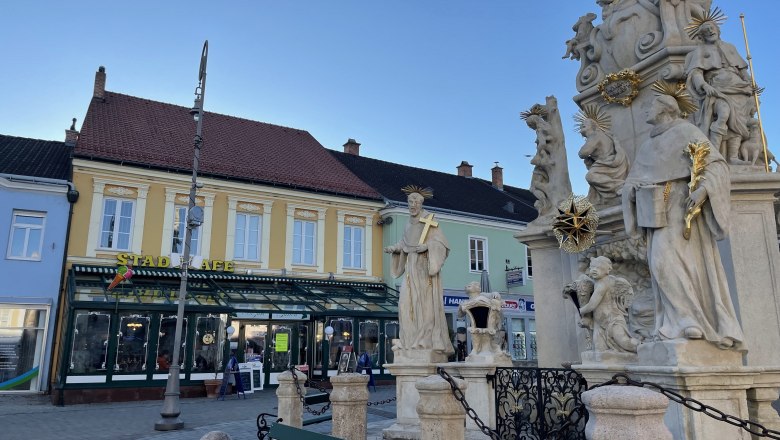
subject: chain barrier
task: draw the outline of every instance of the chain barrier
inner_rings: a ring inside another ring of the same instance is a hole
[[[465,396],[456,383],[450,374],[445,371],[442,367],[438,367],[437,372],[442,378],[448,382],[455,398],[463,407],[468,415],[475,423],[482,433],[494,440],[501,440],[497,432],[494,431],[480,419],[475,411],[468,403],[465,398]]]
[[[318,410],[311,409],[305,401],[305,397],[301,389],[300,384],[298,380],[297,373],[302,372],[293,366],[291,366],[290,369],[299,399],[301,402],[304,410],[313,415],[318,416],[322,415],[330,409],[331,403],[330,398],[328,401],[323,407]],[[323,388],[317,388],[321,391],[327,393],[327,391]]]
[[[742,429],[758,437],[763,437],[780,440],[780,431],[769,429],[758,423],[747,419],[741,419],[735,416],[727,414],[718,409],[703,403],[695,399],[683,396],[656,383],[639,381],[632,379],[627,375],[623,373],[618,373],[612,377],[609,381],[590,387],[589,390],[604,386],[611,385],[634,386],[646,388],[660,393],[669,399],[693,411],[700,412],[718,421],[724,422]]]
[[[382,405],[396,401],[396,396],[393,397],[388,399],[372,402],[367,402],[367,406],[377,406]]]

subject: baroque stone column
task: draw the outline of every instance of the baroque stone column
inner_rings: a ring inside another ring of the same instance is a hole
[[[329,396],[332,403],[332,436],[347,440],[362,440],[366,439],[367,417],[367,405],[369,394],[367,384],[370,376],[354,373],[336,375],[330,379],[334,389]]]
[[[415,386],[420,396],[416,409],[420,422],[420,440],[457,440],[465,438],[465,420],[466,416],[464,408],[454,397],[449,383],[438,375],[432,375],[418,380]],[[467,383],[460,379],[454,378],[459,389],[464,391],[467,387]]]
[[[298,428],[302,428],[303,416],[303,405],[301,401],[291,372],[289,370],[282,373],[278,376],[279,385],[276,391],[278,402],[278,416],[283,419],[283,423],[290,426]],[[303,395],[306,395],[307,389],[303,386],[307,378],[305,374],[296,370],[295,372]]]

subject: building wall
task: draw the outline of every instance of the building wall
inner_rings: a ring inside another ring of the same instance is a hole
[[[39,368],[37,377],[24,384],[9,389],[16,390],[27,387],[31,390],[45,390],[49,374],[53,334],[53,325],[55,321],[62,269],[62,265],[70,205],[66,197],[67,188],[64,184],[56,186],[13,182],[0,178],[0,253],[0,309],[4,309],[9,327],[42,328],[35,333],[38,339],[35,365]],[[9,258],[9,242],[11,238],[12,218],[15,210],[46,213],[39,261],[20,260]],[[30,313],[31,308],[47,310],[47,315],[43,321],[34,313]],[[13,337],[18,330],[11,330],[10,333],[1,336]],[[8,371],[3,378],[8,379]],[[31,330],[24,330],[28,335]]]

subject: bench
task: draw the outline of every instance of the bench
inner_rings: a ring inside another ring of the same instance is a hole
[[[329,402],[329,394],[325,392],[321,392],[319,393],[315,393],[307,394],[304,398],[304,403],[307,405],[311,405],[325,403]]]
[[[295,428],[281,423],[275,423],[271,428],[269,434],[270,438],[281,440],[340,440],[336,437],[304,430],[299,428]]]

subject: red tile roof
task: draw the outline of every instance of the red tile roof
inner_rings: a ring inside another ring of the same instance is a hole
[[[362,181],[337,160],[307,131],[290,128],[213,113],[205,112],[203,124],[203,145],[200,158],[199,174],[218,177],[233,178],[254,182],[371,199],[381,199],[379,193]],[[114,161],[136,165],[191,172],[193,155],[193,143],[196,127],[188,108],[106,91],[104,100],[93,98],[91,102],[75,148],[74,157]]]

